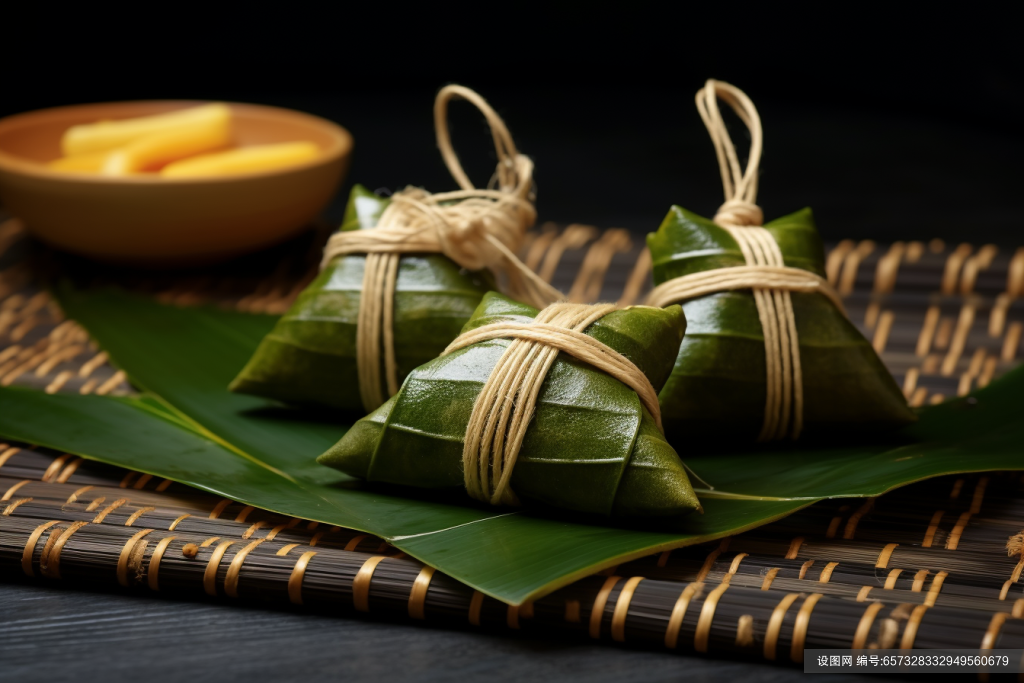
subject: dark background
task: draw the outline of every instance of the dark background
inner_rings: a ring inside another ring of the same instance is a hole
[[[586,4],[574,13],[550,4],[454,5],[249,5],[218,12],[205,5],[156,5],[121,11],[94,6],[4,10],[2,114],[77,102],[145,98],[227,99],[290,106],[334,119],[352,130],[357,143],[350,178],[376,189],[416,184],[437,192],[454,188],[436,150],[431,119],[432,95],[445,83],[458,82],[480,90],[507,120],[521,150],[536,159],[539,219],[653,230],[672,202],[711,216],[723,198],[713,150],[693,104],[694,92],[711,76],[745,89],[761,110],[766,136],[759,200],[768,219],[811,205],[825,238],[896,239],[942,237],[948,240],[1020,242],[1020,159],[1024,158],[1021,129],[1024,104],[1018,38],[1009,5],[976,3],[914,12],[849,3],[814,4],[801,11],[717,4],[712,10],[681,4],[668,15],[660,4]],[[464,103],[453,111],[455,142],[472,177],[484,184],[494,167],[482,120]],[[328,212],[336,220],[341,200]]]

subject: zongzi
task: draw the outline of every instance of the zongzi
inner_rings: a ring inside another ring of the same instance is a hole
[[[656,392],[667,378],[686,324],[681,308],[628,307],[556,303],[540,311],[496,293],[488,293],[447,353],[412,371],[395,397],[360,421],[318,461],[365,480],[418,487],[450,489],[460,497],[466,494],[492,504],[538,503],[585,513],[616,516],[671,516],[700,508],[681,460],[661,432]]]
[[[802,433],[835,435],[854,427],[860,433],[903,425],[915,419],[897,385],[869,343],[845,317],[839,298],[824,277],[824,251],[809,208],[762,225],[761,209],[756,205],[757,170],[761,148],[761,129],[757,111],[745,94],[727,83],[711,81],[697,95],[698,108],[713,139],[722,170],[727,199],[712,222],[675,205],[656,233],[648,236],[656,287],[646,301],[657,306],[681,303],[690,324],[670,376],[659,396],[669,437],[721,441],[796,438]],[[743,173],[716,104],[719,96],[729,103],[752,132],[748,166]]]
[[[357,366],[357,335],[366,256],[351,254],[335,257],[297,299],[262,342],[252,358],[231,385],[232,391],[268,397],[294,404],[329,407],[353,411],[363,410]],[[394,293],[393,342],[398,377],[403,378],[414,368],[437,356],[457,335],[485,293],[494,287],[491,273],[467,271],[442,254],[411,254],[400,257]],[[356,184],[352,191],[341,231],[373,229],[389,201]]]
[[[503,276],[508,290],[524,300],[545,304],[559,295],[514,256],[525,232],[536,220],[532,200],[532,161],[517,152],[504,123],[479,95],[458,85],[441,89],[434,107],[439,148],[461,190],[437,195],[412,187],[384,199],[359,186],[353,188],[344,223],[327,244],[319,277],[306,289],[266,337],[230,389],[298,404],[371,412],[395,393],[410,370],[437,356],[457,336],[486,291],[496,288],[494,274]],[[495,189],[475,189],[466,176],[452,148],[447,127],[447,102],[456,96],[471,101],[486,116],[493,132],[499,158]]]

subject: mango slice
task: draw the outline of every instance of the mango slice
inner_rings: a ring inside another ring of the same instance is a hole
[[[110,155],[110,152],[100,152],[63,157],[50,162],[48,165],[51,169],[62,171],[96,173],[102,170],[103,167]]]
[[[202,155],[176,161],[165,166],[160,173],[162,177],[175,178],[208,177],[251,172],[266,171],[299,164],[315,158],[319,155],[319,148],[315,143],[303,141],[275,144],[259,145]]]
[[[71,126],[64,134],[61,141],[61,148],[66,157],[76,156],[111,150],[124,146],[143,137],[205,122],[226,121],[230,120],[230,108],[220,102],[171,112],[164,114],[112,121],[101,121],[96,123]]]
[[[222,114],[173,126],[163,131],[141,137],[110,153],[101,170],[102,174],[117,176],[157,169],[174,161],[227,146],[231,140],[230,115],[226,107]]]

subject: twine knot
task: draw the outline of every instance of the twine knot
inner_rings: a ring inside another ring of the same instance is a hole
[[[1024,531],[1022,531],[1009,538],[1005,546],[1007,551],[1008,557],[1012,557],[1021,556],[1024,549]]]
[[[745,227],[762,226],[764,221],[763,212],[757,204],[740,199],[730,199],[722,204],[713,218],[714,223],[722,226],[739,227]]]
[[[447,225],[448,229],[439,231],[438,238],[444,254],[465,268],[472,270],[478,270],[497,264],[501,258],[500,252],[488,243],[486,237],[493,223],[486,215],[470,218],[459,218]]]
[[[386,250],[393,252],[440,252],[468,270],[491,269],[499,273],[509,267],[508,254],[516,252],[526,230],[535,222],[536,213],[528,194],[533,164],[521,154],[517,160],[521,173],[515,174],[520,180],[517,186],[498,190],[465,190],[434,195],[421,188],[409,187],[395,194],[374,230],[363,235],[355,232],[341,233],[332,238],[335,243],[326,252],[331,258],[345,248],[344,243],[363,244],[368,240],[387,245]]]

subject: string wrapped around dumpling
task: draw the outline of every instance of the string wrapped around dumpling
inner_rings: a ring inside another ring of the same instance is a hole
[[[358,423],[318,461],[365,480],[418,487],[458,489],[490,504],[537,503],[587,513],[616,516],[670,516],[700,509],[682,462],[662,434],[656,393],[670,373],[673,358],[686,326],[681,308],[595,306],[555,303],[541,311],[490,292],[446,354],[412,371],[397,395]]]
[[[682,304],[690,324],[671,375],[659,395],[667,431],[678,438],[726,441],[798,438],[802,433],[828,434],[855,426],[859,432],[895,428],[915,420],[901,391],[871,346],[845,316],[840,299],[824,277],[824,251],[809,208],[763,225],[762,212],[755,203],[762,128],[756,109],[743,92],[728,84],[710,80],[697,96],[698,108],[713,139],[720,164],[726,200],[712,221],[674,205],[657,232],[648,236],[656,287],[646,299],[651,306]],[[751,146],[747,168],[743,171],[718,109],[718,97],[728,102],[751,131]]]
[[[456,337],[484,294],[496,286],[495,275],[518,298],[543,305],[561,296],[514,256],[526,231],[535,221],[532,191],[532,161],[518,153],[503,121],[477,93],[459,86],[448,86],[439,92],[435,105],[435,122],[439,148],[460,190],[435,195],[413,186],[384,199],[358,185],[353,189],[343,225],[326,245],[320,276],[304,290],[266,338],[232,384],[230,389],[292,403],[371,412],[397,391],[405,376],[414,368],[439,354]],[[447,126],[447,104],[453,98],[467,99],[482,112],[490,125],[499,157],[493,188],[478,189],[469,181],[452,147]]]

